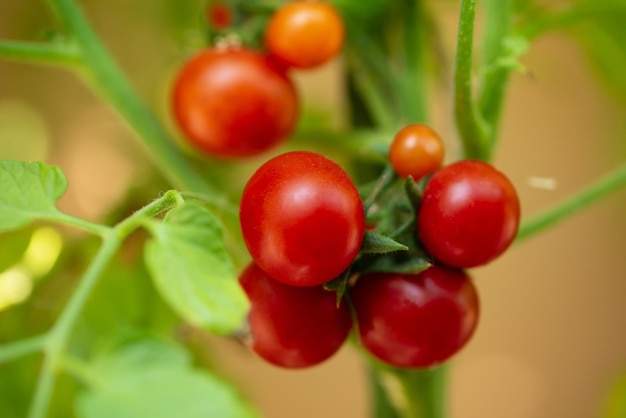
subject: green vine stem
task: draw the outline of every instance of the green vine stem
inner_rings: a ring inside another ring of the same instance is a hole
[[[499,62],[506,57],[505,41],[510,35],[512,24],[512,13],[511,0],[485,0],[484,5],[486,22],[483,46],[483,77],[479,101],[480,114],[490,126],[487,141],[487,146],[490,152],[495,148],[498,136],[498,128],[507,85],[511,71],[511,66]]]
[[[75,43],[63,42],[59,41],[46,43],[34,42],[8,41],[0,41],[0,57],[8,59],[43,64],[76,67],[82,65],[82,57]]]
[[[54,388],[56,374],[59,359],[63,356],[70,334],[76,321],[92,290],[98,282],[102,272],[121,244],[116,235],[112,233],[105,238],[99,251],[89,267],[72,297],[55,324],[48,334],[44,348],[44,358],[28,417],[33,418],[45,418]]]
[[[517,236],[517,242],[526,239],[550,227],[615,192],[626,185],[626,162],[610,172],[579,192],[567,198],[559,204],[555,205],[544,212],[522,223]]]
[[[41,341],[43,345],[44,358],[37,384],[29,412],[28,418],[45,418],[51,398],[54,389],[56,374],[66,350],[72,331],[93,289],[96,285],[104,270],[119,248],[124,239],[142,224],[144,219],[152,217],[168,209],[181,203],[182,197],[176,191],[169,191],[161,197],[133,214],[115,227],[110,229],[103,238],[103,242],[98,252],[82,278],[68,303],[53,326],[45,336],[45,341]]]
[[[72,0],[48,0],[49,4],[65,30],[74,41],[82,59],[82,73],[113,108],[120,113],[134,129],[156,159],[157,165],[176,187],[208,194],[214,193],[206,182],[198,173],[193,170],[158,120],[138,95],[93,30],[76,3]]]
[[[465,158],[478,159],[488,161],[491,157],[490,147],[488,141],[488,128],[477,107],[473,96],[472,79],[472,65],[474,30],[474,23],[476,12],[476,0],[462,0],[461,4],[454,70],[454,110],[457,126],[463,146]]]
[[[385,415],[376,415],[377,418],[389,417],[416,418],[446,418],[446,376],[445,367],[441,366],[430,369],[408,370],[389,367],[372,360],[371,372],[384,390],[387,402],[377,402],[374,407],[378,412]],[[393,406],[394,416],[390,407]]]
[[[41,335],[18,341],[0,346],[0,364],[6,363],[25,356],[39,352],[43,349],[46,339],[45,335]]]
[[[403,27],[404,61],[403,70],[400,75],[397,89],[402,108],[402,114],[405,123],[416,122],[426,122],[428,118],[427,112],[424,75],[423,49],[424,41],[425,12],[423,2],[413,1],[402,1],[404,18]]]

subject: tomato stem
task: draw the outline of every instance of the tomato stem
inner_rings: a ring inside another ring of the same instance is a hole
[[[518,232],[517,241],[526,239],[556,224],[622,188],[626,185],[626,162],[604,176],[598,179],[587,187],[552,207],[532,218],[522,223]]]
[[[98,282],[104,270],[119,248],[126,237],[136,229],[142,225],[145,218],[152,217],[180,203],[180,193],[173,191],[169,191],[160,198],[139,210],[110,230],[103,238],[103,242],[98,252],[85,272],[71,298],[50,330],[45,336],[45,340],[40,342],[43,346],[44,358],[28,417],[33,418],[45,418],[53,392],[58,368],[64,355],[73,329],[93,289]]]
[[[413,370],[392,368],[384,365],[376,364],[374,366],[376,375],[385,391],[386,398],[381,397],[376,401],[388,403],[382,404],[377,409],[388,415],[375,416],[377,418],[389,417],[416,418],[444,418],[446,414],[446,367],[440,366],[430,369]],[[396,415],[389,415],[388,408],[391,404],[395,410]]]
[[[476,0],[462,0],[461,2],[454,72],[454,110],[457,126],[464,149],[465,158],[476,159],[488,161],[491,156],[490,148],[487,140],[488,126],[480,113],[473,96],[472,81],[472,65],[474,30],[474,23],[476,11]]]
[[[44,346],[46,335],[44,334],[0,346],[0,364],[6,363],[22,357],[42,351]]]
[[[490,126],[486,146],[491,154],[497,142],[498,136],[498,128],[504,99],[511,70],[509,66],[502,65],[499,61],[507,52],[504,43],[507,37],[511,35],[512,19],[511,0],[485,0],[485,34],[483,40],[482,81],[479,103],[480,114]]]
[[[0,57],[6,59],[48,65],[54,65],[74,67],[78,67],[82,65],[82,57],[75,43],[67,42],[38,42],[6,41],[0,41]]]
[[[83,63],[81,74],[89,81],[106,101],[125,118],[148,147],[162,173],[170,179],[174,185],[181,188],[208,194],[214,192],[207,183],[189,164],[174,143],[172,139],[149,108],[147,107],[106,49],[92,28],[77,4],[72,0],[47,0],[50,6],[64,28],[75,41]]]

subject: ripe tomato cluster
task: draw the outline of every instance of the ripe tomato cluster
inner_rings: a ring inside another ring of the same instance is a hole
[[[175,121],[185,137],[193,147],[211,157],[239,158],[257,155],[274,147],[286,139],[293,130],[298,118],[299,102],[295,86],[287,71],[292,68],[301,69],[314,68],[327,62],[339,53],[343,44],[344,33],[341,18],[332,6],[323,2],[298,0],[280,7],[270,18],[261,35],[264,41],[264,50],[228,43],[211,47],[197,54],[184,63],[174,82],[172,94],[172,106]],[[210,3],[207,13],[212,26],[225,31],[232,30],[235,35],[234,14],[225,3]]]
[[[464,160],[442,167],[444,153],[441,138],[428,126],[415,124],[399,130],[390,147],[389,164],[395,171],[392,181],[385,181],[386,192],[373,186],[374,197],[363,198],[345,171],[334,162],[317,153],[298,151],[280,155],[262,165],[250,178],[243,192],[240,210],[242,234],[253,261],[240,276],[240,282],[251,302],[248,345],[260,356],[273,364],[288,368],[308,367],[325,360],[339,349],[353,327],[362,347],[379,360],[398,368],[422,368],[434,366],[450,358],[468,342],[477,327],[479,312],[478,293],[465,269],[490,262],[505,251],[516,235],[520,214],[519,200],[511,182],[491,165],[480,161]]]
[[[323,289],[321,285],[340,275],[352,264],[361,246],[365,228],[365,212],[358,190],[344,170],[334,162],[318,154],[310,152],[290,152],[271,159],[259,168],[248,182],[243,192],[240,208],[240,222],[244,239],[253,261],[239,279],[251,302],[249,322],[252,348],[259,355],[274,364],[290,368],[311,366],[329,357],[343,344],[351,327],[350,313],[345,303],[338,305],[336,295]]]

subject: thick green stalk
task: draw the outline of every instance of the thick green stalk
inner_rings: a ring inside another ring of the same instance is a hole
[[[464,149],[465,158],[485,160],[490,160],[490,148],[488,142],[488,128],[478,109],[473,95],[472,80],[472,65],[474,29],[474,23],[476,12],[476,0],[462,0],[461,3],[454,71],[454,108],[456,123]]]
[[[47,0],[64,28],[75,41],[83,60],[84,75],[111,106],[121,114],[124,118],[134,129],[156,159],[156,164],[167,177],[179,188],[209,194],[213,192],[204,179],[195,171],[191,167],[153,113],[145,104],[108,52],[89,24],[76,2],[72,0]]]
[[[418,370],[409,370],[393,368],[375,363],[373,372],[378,378],[380,383],[385,389],[389,403],[393,406],[397,416],[404,418],[446,418],[446,369],[442,366],[430,369]],[[379,409],[388,416],[393,417],[386,408]]]
[[[511,67],[499,62],[507,53],[504,42],[510,34],[512,23],[512,11],[511,0],[484,0],[485,20],[485,32],[483,46],[483,77],[479,102],[479,110],[482,117],[488,124],[490,128],[488,133],[487,144],[490,154],[497,143],[498,129],[504,99],[511,70]]]

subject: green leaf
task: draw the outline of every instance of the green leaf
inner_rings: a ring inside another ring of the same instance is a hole
[[[360,252],[364,254],[382,254],[399,251],[404,251],[409,250],[407,246],[398,242],[393,239],[383,235],[368,231],[366,231]]]
[[[195,418],[217,417],[224,418],[252,418],[258,416],[238,395],[230,385],[207,372],[192,368],[190,356],[184,348],[172,342],[155,339],[137,339],[122,343],[112,351],[107,351],[97,357],[93,363],[88,365],[86,375],[94,377],[88,390],[79,395],[76,401],[76,410],[79,418],[170,418],[174,417]]]
[[[64,175],[58,167],[52,167],[40,162],[25,162],[5,160],[0,162],[0,231],[15,229],[23,226],[35,219],[43,219],[53,217],[59,214],[56,204],[57,200],[63,195],[67,187],[67,181]]]
[[[357,265],[353,270],[365,273],[375,272],[386,273],[416,274],[428,268],[432,265],[430,257],[418,246],[414,238],[407,237],[408,251],[388,253],[380,255],[374,254],[365,254],[361,259],[357,261]]]
[[[626,376],[623,376],[612,389],[610,394],[606,413],[605,418],[622,418],[626,417]]]
[[[232,262],[223,243],[222,229],[218,221],[207,210],[196,204],[186,204],[170,211],[162,222],[154,221],[149,225],[154,238],[146,244],[145,259],[152,278],[161,296],[177,314],[190,323],[219,334],[229,334],[236,330],[243,322],[249,306],[247,298],[238,283]]]
[[[626,51],[623,44],[623,40],[626,39],[626,29],[621,21],[618,25],[607,17],[588,24],[578,29],[579,37],[593,66],[599,80],[606,89],[608,93],[621,102],[622,105],[626,105],[626,81],[623,76],[626,72]],[[626,19],[626,13],[621,13],[622,19]]]

